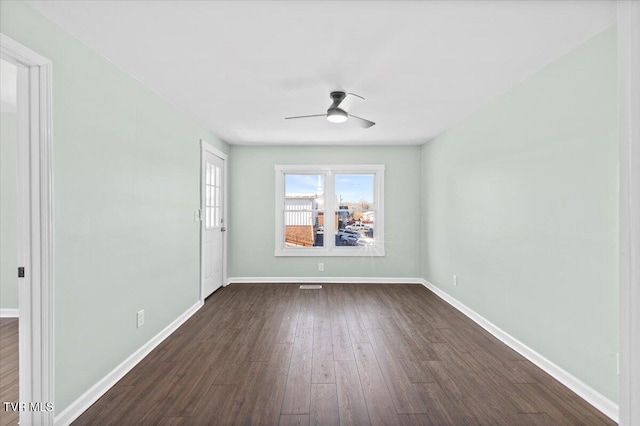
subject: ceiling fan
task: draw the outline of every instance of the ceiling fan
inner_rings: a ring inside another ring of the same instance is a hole
[[[285,119],[293,119],[317,117],[325,117],[329,122],[336,123],[341,123],[346,121],[350,121],[359,126],[364,128],[368,128],[376,124],[375,123],[366,119],[348,113],[339,107],[348,95],[354,96],[364,100],[364,97],[351,93],[346,93],[343,91],[334,91],[330,93],[330,97],[333,101],[326,113],[327,114],[320,114],[299,116],[285,117]]]

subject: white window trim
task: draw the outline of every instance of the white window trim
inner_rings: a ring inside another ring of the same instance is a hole
[[[384,226],[384,176],[385,166],[380,164],[338,164],[334,165],[275,165],[275,181],[276,187],[275,196],[275,256],[301,256],[338,257],[342,256],[381,257],[386,255],[384,244],[385,235]],[[325,235],[334,236],[336,231],[334,220],[328,220],[336,210],[334,177],[338,174],[375,174],[374,193],[374,201],[376,208],[375,235],[375,244],[370,247],[359,247],[355,246],[343,247],[335,246],[334,240],[326,237],[324,247],[293,248],[285,246],[284,219],[283,209],[285,194],[285,174],[323,174],[325,178],[325,184],[324,193],[332,195],[325,197],[324,213],[325,211],[324,230]]]

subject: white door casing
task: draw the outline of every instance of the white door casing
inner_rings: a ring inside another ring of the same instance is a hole
[[[618,19],[617,25],[618,43],[618,109],[619,199],[618,212],[619,216],[618,229],[620,331],[620,358],[619,362],[620,402],[619,424],[623,426],[640,424],[640,3],[633,1],[617,1]]]
[[[52,425],[54,420],[53,346],[54,342],[53,203],[51,68],[52,62],[3,34],[0,34],[0,57],[19,66],[17,99],[18,103],[18,225],[19,265],[25,268],[24,277],[19,279],[19,402],[38,404],[43,410],[20,410],[20,425]]]
[[[226,172],[226,155],[208,144],[202,140],[201,145],[201,207],[200,211],[201,227],[201,302],[225,283],[226,277]]]

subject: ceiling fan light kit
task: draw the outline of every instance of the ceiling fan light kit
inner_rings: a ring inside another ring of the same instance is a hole
[[[327,119],[329,122],[336,123],[341,123],[347,121],[348,117],[348,114],[343,110],[339,108],[330,108],[327,112]]]
[[[363,97],[352,93],[347,93],[343,91],[335,91],[330,93],[330,97],[333,101],[325,114],[319,114],[300,116],[285,117],[285,119],[293,119],[317,117],[326,117],[327,120],[332,123],[342,123],[348,121],[350,121],[363,128],[369,128],[376,124],[371,121],[352,115],[339,107],[345,98],[350,95],[357,97],[363,100],[365,99]]]

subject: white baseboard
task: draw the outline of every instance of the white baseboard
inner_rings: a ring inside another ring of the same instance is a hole
[[[225,285],[232,284],[257,283],[316,283],[320,284],[329,283],[354,283],[377,284],[422,284],[424,280],[420,278],[378,277],[230,277]]]
[[[93,386],[64,410],[55,417],[54,424],[57,426],[66,426],[72,423],[77,418],[102,396],[155,348],[178,328],[188,319],[204,305],[199,301],[192,306],[130,356]]]
[[[18,318],[19,316],[19,309],[6,308],[2,308],[1,310],[0,308],[0,318]]]
[[[551,361],[504,331],[467,306],[434,285],[425,280],[421,280],[423,285],[445,301],[465,315],[501,341],[549,374],[604,414],[617,423],[619,420],[619,405],[610,400],[574,376]]]

